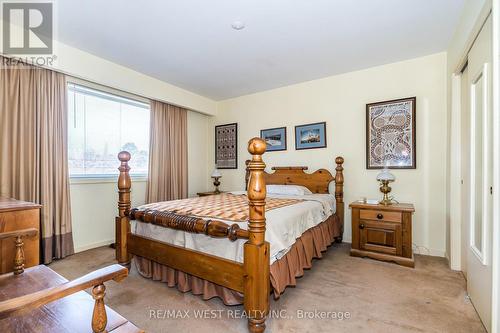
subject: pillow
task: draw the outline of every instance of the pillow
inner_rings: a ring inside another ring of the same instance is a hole
[[[305,195],[312,194],[312,192],[307,188],[303,186],[297,185],[267,185],[266,188],[267,193],[272,194],[293,195]]]

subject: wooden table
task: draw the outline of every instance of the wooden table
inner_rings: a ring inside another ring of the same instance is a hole
[[[394,204],[390,205],[372,204],[357,201],[348,205],[352,210],[352,243],[351,256],[366,257],[381,260],[394,262],[409,267],[414,267],[414,260],[412,250],[412,215],[415,210],[413,204]]]
[[[41,205],[34,203],[22,201],[4,197],[0,197],[0,232],[5,232],[23,229],[34,228],[38,230],[37,235],[29,238],[24,238],[24,248],[26,255],[25,267],[30,267],[38,265],[40,257],[39,251],[40,247],[39,243],[40,219],[40,213]],[[14,239],[0,240],[0,275],[12,271],[15,254]]]
[[[0,320],[0,332],[24,333],[35,332],[84,333],[92,332],[91,321],[94,305],[94,301],[90,294],[83,290],[19,315],[10,316]],[[0,302],[60,285],[69,281],[43,264],[25,270],[25,272],[19,275],[7,274],[0,276]],[[105,306],[107,317],[106,332],[123,333],[143,332],[125,318],[110,308]]]

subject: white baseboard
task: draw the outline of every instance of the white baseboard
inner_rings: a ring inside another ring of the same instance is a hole
[[[441,257],[446,258],[446,251],[437,249],[427,248],[423,246],[418,246],[417,250],[416,248],[415,250],[415,245],[413,249],[414,254],[426,255],[431,256]]]
[[[88,244],[81,246],[75,247],[75,253],[83,252],[84,251],[99,247],[105,246],[114,243],[114,239],[108,239],[110,240],[106,240],[90,244]]]

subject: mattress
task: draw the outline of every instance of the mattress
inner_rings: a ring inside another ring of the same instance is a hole
[[[270,244],[270,264],[283,257],[302,234],[307,230],[319,224],[335,213],[335,196],[331,194],[316,194],[296,196],[286,195],[268,195],[268,197],[290,199],[298,199],[302,201],[266,212],[266,239]],[[214,238],[201,234],[195,234],[167,228],[160,226],[133,220],[131,224],[131,232],[137,235],[147,237],[162,242],[213,255],[242,263],[243,259],[243,244],[247,241],[243,238],[232,242],[224,238]],[[247,230],[247,222],[238,222],[239,227]],[[220,220],[232,225],[235,222]],[[247,192],[231,192],[235,194],[244,194]]]

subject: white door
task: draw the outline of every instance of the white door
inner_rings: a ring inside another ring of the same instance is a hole
[[[487,330],[491,331],[492,269],[492,224],[493,214],[492,199],[493,153],[492,146],[493,142],[492,91],[492,24],[490,15],[468,55],[469,108],[470,120],[469,159],[468,200],[464,204],[468,205],[468,219],[464,217],[469,228],[468,242],[466,243],[467,261],[466,265],[467,277],[467,289],[471,300]]]
[[[467,279],[467,253],[469,248],[470,212],[470,143],[470,102],[469,104],[470,94],[469,90],[470,86],[468,78],[468,67],[466,67],[461,74],[461,125],[461,140],[460,144],[461,148],[461,185],[462,183],[461,195],[461,269],[466,279]]]

